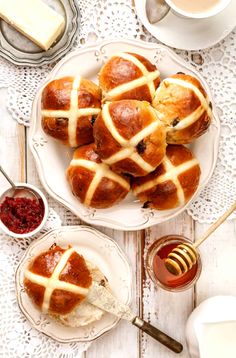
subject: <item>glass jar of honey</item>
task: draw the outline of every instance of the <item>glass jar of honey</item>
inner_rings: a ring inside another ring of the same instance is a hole
[[[163,289],[174,292],[182,291],[187,289],[191,287],[195,284],[198,279],[200,275],[202,266],[200,257],[198,254],[198,259],[196,263],[190,270],[183,274],[176,276],[169,272],[165,266],[165,260],[170,252],[177,246],[182,243],[192,243],[191,241],[183,236],[177,235],[169,235],[161,238],[155,241],[150,247],[147,254],[146,261],[146,268],[149,275],[153,282]]]

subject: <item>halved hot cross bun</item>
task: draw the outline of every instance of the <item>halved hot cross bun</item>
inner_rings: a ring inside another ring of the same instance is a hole
[[[183,144],[192,142],[195,139],[203,134],[207,129],[209,127],[212,116],[211,105],[206,93],[198,79],[192,76],[180,73],[179,73],[163,80],[156,92],[154,99],[152,104],[159,114],[160,118],[167,127],[167,143],[172,144]]]
[[[161,162],[165,154],[166,146],[166,131],[164,126],[158,118],[156,112],[147,101],[123,100],[122,101],[108,102],[104,105],[102,111],[98,116],[94,125],[94,138],[96,146],[96,150],[103,162],[111,166],[112,170],[118,173],[123,173],[135,176],[143,176],[154,170]]]
[[[151,102],[154,96],[156,88],[157,88],[160,82],[160,74],[155,65],[154,65],[144,57],[138,54],[122,52],[110,58],[101,69],[99,75],[99,82],[103,95],[103,99],[111,101],[114,100],[128,99],[145,100]]]
[[[169,145],[166,150],[166,155],[162,163],[157,168],[155,171],[144,177],[136,178],[133,179],[132,186],[133,193],[137,196],[140,201],[144,203],[144,207],[148,207],[163,210],[172,209],[185,204],[193,195],[197,189],[199,182],[201,172],[198,160],[193,155],[190,150],[182,145]]]
[[[63,249],[56,245],[47,251],[40,254],[34,258],[25,272],[24,284],[26,291],[36,305],[43,313],[47,313],[55,315],[64,315],[69,313],[79,304],[85,299],[92,282],[92,278],[86,264],[85,259],[72,248]]]
[[[77,197],[78,197],[83,204],[96,208],[108,208],[118,203],[126,196],[130,189],[129,179],[112,171],[106,163],[102,163],[98,155],[95,151],[95,144],[91,144],[78,148],[74,153],[73,158],[67,171],[67,177],[73,193]]]
[[[41,107],[42,123],[43,130],[49,135],[59,140],[64,144],[71,147],[76,147],[93,142],[93,123],[97,115],[100,111],[101,105],[101,92],[98,86],[91,81],[78,76],[76,77],[65,77],[54,80],[47,84],[42,93],[42,103]]]

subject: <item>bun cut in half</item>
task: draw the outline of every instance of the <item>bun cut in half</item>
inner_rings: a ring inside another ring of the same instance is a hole
[[[24,286],[27,293],[35,305],[42,313],[50,316],[66,326],[75,327],[85,326],[90,323],[99,320],[105,312],[88,302],[87,295],[94,281],[110,290],[108,282],[106,278],[97,266],[86,260],[73,247],[62,248],[56,245],[54,245],[46,251],[33,258],[29,265],[26,269],[24,275]]]
[[[92,283],[92,278],[83,257],[76,252],[73,248],[63,249],[57,246],[56,246],[40,254],[31,262],[28,268],[25,272],[24,286],[28,294],[38,308],[44,313],[63,315],[70,313],[74,308],[84,300]]]

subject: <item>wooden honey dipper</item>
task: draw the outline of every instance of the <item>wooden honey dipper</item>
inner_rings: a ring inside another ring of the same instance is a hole
[[[193,244],[187,243],[183,243],[174,248],[168,255],[165,261],[165,265],[168,271],[173,274],[177,276],[185,273],[192,268],[194,264],[196,264],[198,256],[198,252],[197,252],[196,248],[200,245],[220,226],[226,219],[236,208],[236,201],[211,227],[204,233],[202,237]]]

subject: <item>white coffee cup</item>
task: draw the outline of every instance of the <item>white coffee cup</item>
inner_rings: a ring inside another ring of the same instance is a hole
[[[216,15],[222,11],[229,5],[232,0],[219,0],[219,2],[214,6],[206,11],[198,12],[192,12],[186,11],[182,9],[174,3],[173,2],[172,0],[165,0],[166,2],[171,8],[174,12],[180,15],[185,17],[192,18],[201,19],[210,17]],[[188,0],[191,1],[198,1],[196,0]]]

